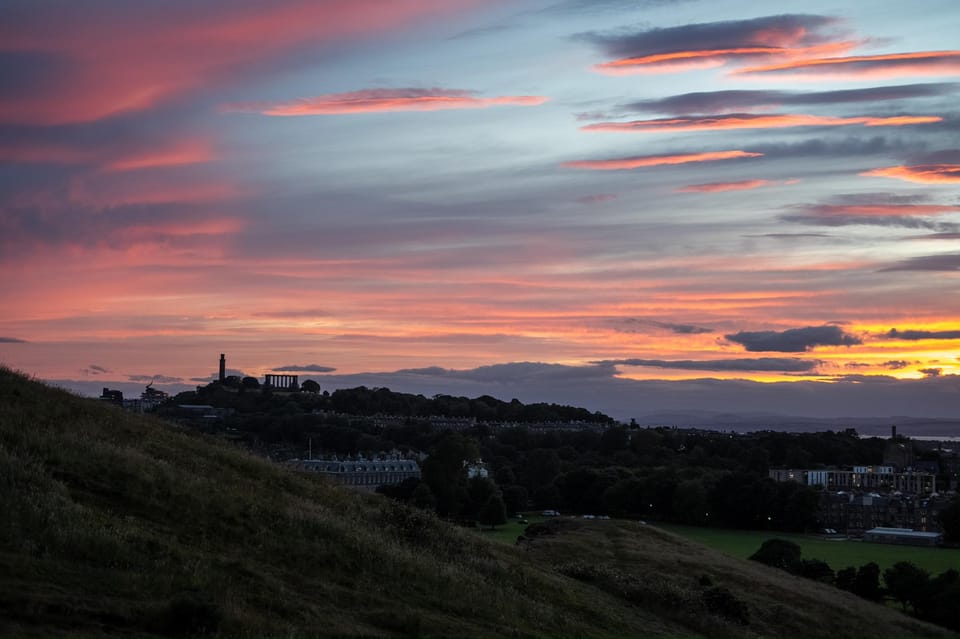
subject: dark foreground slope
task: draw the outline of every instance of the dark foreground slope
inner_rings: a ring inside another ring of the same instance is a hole
[[[652,528],[617,522],[571,523],[523,548],[501,547],[378,497],[361,497],[290,472],[203,437],[54,390],[0,368],[0,636],[210,635],[264,637],[428,635],[465,636],[732,636],[863,637],[946,636],[940,630],[837,591],[722,556]]]

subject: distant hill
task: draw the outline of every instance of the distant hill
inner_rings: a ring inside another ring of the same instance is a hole
[[[386,636],[781,637],[949,637],[946,632],[835,589],[721,555],[654,528],[630,522],[565,520],[551,533],[520,547],[502,546],[380,497],[357,495],[289,471],[209,438],[48,387],[0,368],[0,637],[198,636],[251,637]]]
[[[882,417],[865,417],[811,418],[761,412],[737,413],[689,410],[691,411],[661,411],[644,414],[635,419],[642,426],[673,426],[749,432],[761,430],[772,430],[788,432],[842,431],[852,427],[862,436],[889,437],[893,425],[897,426],[898,433],[905,436],[940,437],[960,437],[960,419],[955,420],[904,416]]]

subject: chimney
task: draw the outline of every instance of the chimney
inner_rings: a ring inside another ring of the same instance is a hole
[[[226,371],[225,354],[220,354],[219,369],[219,381],[224,383],[226,375]]]
[[[897,428],[894,424],[892,427],[892,433],[891,438],[894,440],[898,439],[897,438]]]

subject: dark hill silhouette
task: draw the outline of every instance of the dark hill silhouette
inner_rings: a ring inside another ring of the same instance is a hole
[[[292,472],[207,437],[69,394],[0,368],[0,637],[196,636],[253,637],[386,636],[599,636],[934,637],[948,633],[850,595],[758,565],[728,558],[648,526],[618,521],[569,522],[521,547],[502,546],[381,497],[363,497]]]

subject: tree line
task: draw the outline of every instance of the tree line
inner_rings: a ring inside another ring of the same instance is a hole
[[[802,577],[829,584],[871,601],[882,602],[888,598],[900,603],[905,613],[910,612],[919,618],[960,632],[960,571],[949,569],[936,576],[910,562],[902,561],[883,571],[876,563],[870,562],[859,567],[850,566],[835,572],[826,562],[816,559],[803,559],[800,546],[788,540],[778,539],[768,539],[749,559],[792,573]]]

